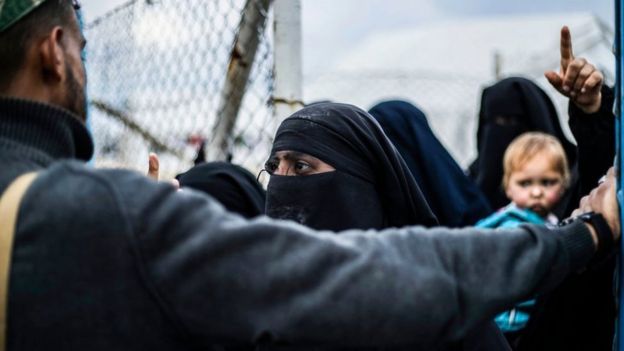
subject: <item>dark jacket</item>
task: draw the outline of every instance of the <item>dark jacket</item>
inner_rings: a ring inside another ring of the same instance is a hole
[[[616,309],[614,290],[614,278],[616,257],[614,256],[591,269],[571,275],[559,286],[551,292],[539,298],[536,307],[536,313],[533,314],[525,332],[516,343],[516,349],[523,351],[558,350],[579,350],[608,351],[612,350],[615,327]],[[569,107],[569,124],[578,144],[578,169],[579,179],[570,190],[572,197],[568,204],[567,214],[575,208],[581,197],[589,193],[596,185],[598,180],[614,164],[615,150],[615,118],[612,111],[614,100],[613,91],[606,86],[602,88],[603,100],[599,111],[590,115],[585,114],[572,103]],[[585,305],[584,301],[594,301]]]
[[[39,177],[29,189],[20,208],[10,274],[8,317],[8,350],[178,350],[203,348],[214,344],[243,345],[261,341],[295,345],[378,346],[410,345],[424,349],[462,338],[470,330],[512,304],[560,282],[565,275],[586,265],[593,255],[594,246],[586,226],[578,223],[552,231],[529,226],[503,233],[469,229],[456,230],[413,227],[368,233],[354,230],[337,235],[313,231],[293,223],[275,221],[262,217],[249,221],[227,212],[213,200],[195,192],[177,192],[171,186],[150,181],[140,174],[121,170],[96,170],[74,159],[88,160],[92,153],[92,142],[84,126],[68,112],[46,105],[10,99],[0,99],[0,192],[20,173],[39,170]]]

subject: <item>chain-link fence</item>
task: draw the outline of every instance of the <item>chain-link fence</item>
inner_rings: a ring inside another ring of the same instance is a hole
[[[86,31],[88,41],[87,66],[89,71],[90,121],[96,144],[96,165],[129,167],[145,171],[149,150],[159,153],[165,177],[190,167],[202,141],[207,141],[208,159],[223,158],[218,151],[225,151],[232,159],[253,171],[258,171],[268,154],[277,123],[272,113],[273,73],[273,14],[268,11],[270,0],[134,0],[88,25]],[[421,50],[421,44],[413,44],[415,35],[399,36],[400,47],[388,51],[395,54],[384,58],[383,64],[371,65],[369,54],[361,55],[366,63],[361,70],[357,64],[306,77],[304,101],[329,100],[352,103],[367,109],[380,100],[396,98],[408,99],[422,107],[437,135],[464,168],[475,156],[476,117],[482,88],[494,82],[494,64],[488,63],[495,52],[481,48],[489,60],[474,59],[471,68],[486,67],[486,72],[458,75],[455,67],[464,67],[466,57]],[[553,91],[541,77],[544,70],[557,68],[558,43],[555,39],[525,53],[514,44],[507,48],[507,36],[503,36],[500,75],[519,74],[537,80],[555,100],[563,120],[566,114],[566,101]],[[609,34],[602,24],[590,18],[580,17],[575,20],[575,51],[590,58],[600,66],[602,51],[610,44]],[[414,57],[422,60],[428,55],[435,58],[424,63],[443,61],[454,70],[412,69],[401,69],[394,57]],[[471,46],[497,39],[483,36],[495,31],[478,29],[484,26],[472,25]],[[250,66],[246,88],[235,84],[234,73],[245,70],[245,64]],[[257,51],[247,44],[250,34],[243,29],[252,28],[257,38]],[[554,28],[542,28],[538,33],[557,33],[558,25]],[[250,51],[257,52],[252,66],[246,55]],[[236,95],[244,91],[244,96],[238,105]],[[435,26],[433,34],[422,37],[438,38]],[[517,25],[527,25],[523,21],[515,20]],[[410,47],[416,47],[415,54],[410,54]],[[529,28],[541,22],[530,22]],[[439,48],[438,41],[430,49]]]
[[[462,167],[466,167],[476,158],[476,132],[482,89],[495,83],[497,79],[509,76],[522,76],[533,80],[545,90],[555,104],[565,133],[573,140],[571,133],[567,127],[567,110],[568,100],[554,90],[543,76],[544,71],[558,68],[559,40],[554,40],[542,49],[527,50],[523,54],[516,49],[503,55],[493,51],[465,53],[450,56],[444,49],[437,50],[434,54],[411,43],[412,38],[418,38],[417,32],[410,32],[408,36],[400,33],[395,35],[404,40],[390,45],[384,40],[376,40],[369,46],[363,46],[360,51],[355,50],[349,58],[331,71],[306,77],[304,95],[305,101],[330,100],[351,103],[366,109],[381,101],[396,99],[407,100],[419,106],[428,117],[428,121],[438,138]],[[575,27],[575,53],[594,63],[604,74],[608,85],[613,83],[613,58],[610,52],[611,33],[591,17],[587,19],[581,17]],[[427,48],[444,47],[436,36],[424,36],[433,40],[423,42]],[[483,41],[483,31],[476,31],[472,37],[475,45]],[[395,57],[410,57],[414,67],[407,67]],[[543,31],[547,33],[557,33],[557,30]],[[419,62],[430,69],[421,68]],[[383,38],[391,40],[391,35]]]
[[[96,146],[95,165],[101,166],[125,167],[143,171],[147,169],[148,152],[152,151],[160,154],[162,176],[169,177],[191,166],[203,142],[209,155],[219,155],[215,148],[224,153],[220,158],[228,158],[253,170],[259,170],[269,151],[276,125],[272,112],[273,62],[271,14],[268,0],[133,0],[87,25],[85,33],[88,40],[87,63],[90,101],[89,118]]]
[[[397,99],[409,101],[419,107],[426,115],[432,130],[458,163],[465,168],[476,158],[476,132],[482,89],[496,82],[495,78],[488,79],[440,73],[424,72],[402,72],[382,71],[361,73],[333,72],[316,77],[318,82],[309,85],[306,91],[306,98],[310,101],[330,99],[353,104],[368,109],[378,102]],[[571,134],[567,129],[567,100],[560,96],[541,76],[524,73],[521,76],[534,80],[545,90],[555,104],[564,128],[571,139]]]

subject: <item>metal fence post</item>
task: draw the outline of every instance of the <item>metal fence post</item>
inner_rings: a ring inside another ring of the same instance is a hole
[[[302,56],[301,41],[302,37],[301,30],[301,0],[275,0],[274,9],[275,22],[274,27],[274,92],[273,97],[274,109],[273,113],[276,121],[280,121],[302,107],[303,107],[302,96]]]
[[[238,29],[238,33],[234,41],[229,60],[229,64],[219,106],[217,110],[218,118],[207,152],[209,161],[228,159],[230,146],[230,139],[245,92],[262,32],[266,25],[266,18],[272,0],[248,0],[245,5]]]
[[[616,151],[617,153],[615,165],[617,172],[617,199],[620,206],[620,218],[624,218],[624,213],[622,187],[623,176],[622,172],[623,156],[622,149],[624,132],[621,118],[622,108],[622,95],[623,91],[622,82],[622,62],[622,48],[624,44],[622,33],[624,28],[622,28],[623,18],[624,0],[615,0],[615,38],[616,72],[616,100],[615,105],[616,127]],[[624,249],[624,241],[620,239],[620,254],[618,258],[617,301],[618,314],[615,349],[617,350],[624,351],[624,345],[621,338],[624,337],[624,311],[622,308],[622,301],[624,301],[624,292],[622,289],[622,282],[624,282],[624,272],[622,258],[622,253]]]

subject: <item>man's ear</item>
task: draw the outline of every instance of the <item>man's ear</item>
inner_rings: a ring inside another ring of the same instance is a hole
[[[41,66],[41,72],[44,82],[48,84],[56,84],[65,80],[66,71],[65,70],[65,57],[62,43],[64,34],[62,27],[56,26],[48,34],[40,43],[39,48],[39,55]]]

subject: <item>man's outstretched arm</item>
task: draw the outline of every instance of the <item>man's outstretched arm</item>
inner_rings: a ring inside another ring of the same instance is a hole
[[[560,282],[567,273],[581,268],[590,260],[595,250],[595,245],[587,225],[579,223],[553,231],[530,226],[504,231],[412,227],[378,232],[349,231],[341,233],[316,232],[293,223],[276,221],[263,217],[250,221],[227,213],[212,200],[192,192],[175,192],[171,186],[153,184],[138,176],[126,178],[121,201],[134,212],[131,216],[146,272],[171,314],[192,337],[204,344],[251,343],[262,339],[285,344],[368,346],[412,345],[429,346],[461,338],[471,329],[512,304]]]

